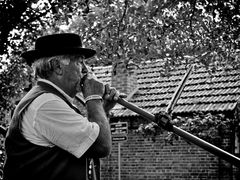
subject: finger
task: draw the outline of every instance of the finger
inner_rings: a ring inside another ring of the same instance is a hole
[[[94,79],[94,76],[92,72],[88,72],[87,75],[88,79]]]
[[[107,84],[105,86],[105,95],[106,99],[109,99],[110,93],[111,91],[110,86],[111,85]]]
[[[118,91],[117,90],[114,96],[114,100],[117,101],[119,97],[120,96]]]
[[[109,96],[110,101],[111,100],[116,100],[114,101],[118,100],[119,94],[119,93],[115,88],[111,88]]]
[[[86,75],[87,73],[87,77],[90,79],[97,79],[96,75],[94,74],[88,65],[87,66],[84,60],[82,62],[82,73]]]

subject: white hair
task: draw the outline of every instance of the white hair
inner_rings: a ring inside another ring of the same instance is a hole
[[[54,69],[53,64],[54,61],[58,63],[60,63],[64,65],[69,65],[71,59],[76,58],[76,56],[74,55],[59,55],[57,56],[47,57],[43,57],[36,60],[32,65],[33,73],[35,78],[39,77],[45,79],[50,78],[48,77],[52,74]]]

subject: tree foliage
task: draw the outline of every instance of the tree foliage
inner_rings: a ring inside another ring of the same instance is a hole
[[[103,0],[101,1],[95,0],[4,0],[0,2],[0,54],[5,54],[8,61],[1,61],[0,65],[2,96],[1,109],[7,110],[11,108],[9,97],[13,98],[23,90],[23,79],[29,80],[29,74],[28,67],[21,63],[19,56],[21,52],[32,47],[34,41],[38,36],[54,32],[72,32],[81,34],[84,46],[96,49],[98,53],[96,57],[89,60],[95,65],[105,65],[124,60],[127,63],[132,62],[137,64],[146,60],[157,59],[161,58],[166,60],[165,68],[170,69],[182,63],[189,64],[195,62],[204,64],[207,68],[212,67],[213,69],[231,66],[235,68],[239,68],[239,40],[240,2],[231,0]]]
[[[0,76],[0,85],[1,83],[0,90],[1,94],[0,99],[0,110],[1,108],[0,115],[1,123],[5,125],[9,122],[5,122],[5,116],[7,112],[10,112],[15,105],[15,100],[18,100],[21,96],[24,90],[24,87],[26,87],[26,84],[29,84],[29,76],[26,72],[26,70],[24,66],[20,64],[19,66],[19,59],[11,59],[12,64],[10,65],[2,60],[0,64],[1,65],[5,67],[5,69],[1,71]]]
[[[20,1],[13,0],[11,1],[2,1],[1,18],[1,51],[6,53],[7,45],[13,46],[17,44],[11,40],[20,39],[20,33],[24,33],[21,41],[26,47],[26,39],[33,38],[40,34],[49,33],[49,29],[56,32],[60,31],[60,25],[65,25],[69,27],[67,31],[72,31],[81,34],[86,46],[94,47],[99,52],[97,58],[104,63],[109,63],[113,60],[120,59],[138,61],[147,59],[168,58],[171,64],[176,64],[188,55],[199,59],[201,63],[208,64],[212,63],[225,64],[228,59],[232,64],[235,63],[235,58],[239,48],[239,24],[240,14],[238,1],[230,1],[217,0],[213,1],[197,0],[192,1],[182,0],[173,1],[157,0],[105,0],[101,1],[87,0],[78,0],[66,1],[52,0],[40,1],[36,0]],[[20,32],[13,34],[14,29]]]
[[[98,62],[107,63],[120,59],[137,61],[160,58],[168,58],[171,65],[178,64],[187,56],[191,56],[197,58],[204,64],[216,63],[222,65],[228,61],[232,64],[236,65],[236,55],[239,50],[239,38],[240,2],[236,1],[214,0],[215,1],[197,0],[192,1],[184,0],[178,0],[174,1],[164,0],[105,0],[101,1],[89,0],[74,0],[70,1],[48,0],[43,1],[35,0],[22,1],[12,0],[10,1],[2,1],[1,10],[1,41],[0,52],[6,52],[8,46],[19,46],[19,41],[25,44],[20,44],[21,45],[28,48],[29,43],[28,39],[35,39],[39,34],[49,33],[49,31],[59,32],[61,25],[68,26],[67,30],[81,34],[85,45],[97,49],[98,53]],[[18,39],[18,43],[13,42]]]
[[[221,145],[221,143],[224,137],[223,133],[234,131],[236,131],[232,129],[232,127],[238,128],[236,129],[237,133],[240,127],[236,119],[235,120],[230,118],[223,114],[201,113],[196,113],[191,116],[178,116],[174,117],[172,121],[171,122],[174,126],[178,127],[188,132],[190,132],[194,135],[207,141],[208,142],[218,145]],[[157,136],[163,133],[164,131],[161,127],[156,124],[157,123],[151,122],[153,123],[145,124],[141,124],[137,130],[135,131],[152,140],[155,141],[156,136]],[[169,133],[165,136],[165,139],[166,143],[174,144],[174,140],[179,140],[179,136],[171,132],[167,132]]]

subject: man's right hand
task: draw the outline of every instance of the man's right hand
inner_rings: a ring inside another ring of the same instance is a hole
[[[98,95],[102,97],[103,97],[103,96],[105,92],[105,85],[97,79],[95,75],[91,72],[88,72],[85,76],[82,82],[82,91],[84,98],[85,98],[92,95]]]

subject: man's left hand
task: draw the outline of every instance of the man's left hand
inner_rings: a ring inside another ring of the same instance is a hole
[[[112,87],[111,88],[109,84],[106,84],[105,87],[105,93],[103,97],[104,102],[103,106],[106,113],[107,115],[111,109],[115,106],[119,97],[124,97],[126,96],[121,94],[121,96],[118,90],[117,92],[116,88]]]

